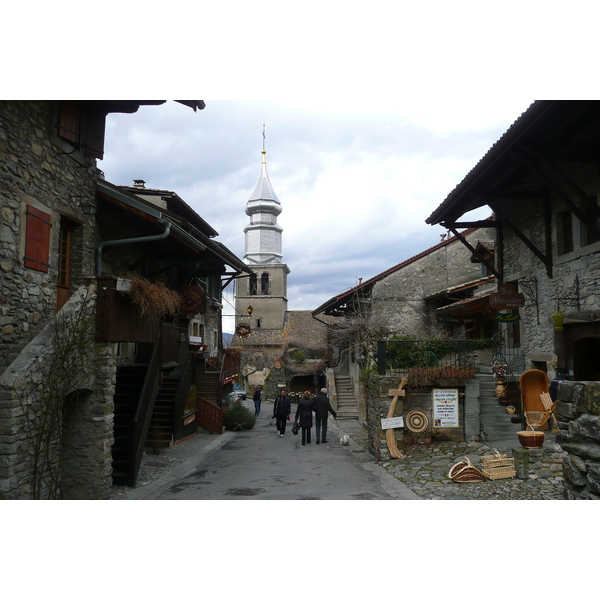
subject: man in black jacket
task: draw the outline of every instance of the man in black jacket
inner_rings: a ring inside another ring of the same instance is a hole
[[[336,419],[337,413],[332,407],[329,399],[326,394],[327,390],[323,387],[315,398],[316,441],[316,443],[327,443],[327,425],[328,413],[331,413]]]
[[[291,412],[291,402],[284,389],[282,389],[276,398],[274,403],[273,418],[276,418],[276,425],[279,436],[283,437],[286,428],[286,424],[289,419]]]

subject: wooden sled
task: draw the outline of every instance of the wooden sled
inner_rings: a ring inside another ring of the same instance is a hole
[[[541,399],[541,395],[549,392],[549,383],[547,374],[540,370],[532,369],[522,373],[520,377],[520,386],[522,394],[522,404],[525,415],[530,412],[533,413],[546,413],[547,411]],[[548,428],[547,420],[539,426],[544,430]]]

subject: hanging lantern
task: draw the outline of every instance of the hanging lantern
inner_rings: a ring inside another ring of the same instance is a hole
[[[559,332],[564,330],[563,323],[565,316],[558,308],[554,313],[551,314],[551,318],[554,324],[554,330]]]

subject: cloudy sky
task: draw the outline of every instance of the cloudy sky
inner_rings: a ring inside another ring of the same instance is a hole
[[[244,228],[250,220],[244,209],[258,179],[261,164],[262,128],[266,123],[267,169],[283,210],[277,221],[283,228],[283,259],[289,266],[289,309],[313,309],[342,291],[439,242],[444,229],[427,225],[423,222],[533,100],[525,97],[483,103],[464,99],[421,107],[399,95],[394,102],[356,102],[348,108],[318,97],[295,102],[282,100],[224,100],[205,98],[206,108],[196,113],[172,100],[161,106],[143,107],[134,115],[109,115],[107,122],[105,157],[99,164],[109,181],[130,186],[134,179],[145,179],[147,187],[174,190],[220,233],[218,239],[240,257],[244,255]]]

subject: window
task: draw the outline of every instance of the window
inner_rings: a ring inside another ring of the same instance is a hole
[[[558,253],[560,255],[574,251],[573,224],[572,214],[569,210],[561,213],[557,213],[557,231]]]
[[[264,295],[270,295],[270,287],[269,274],[265,272],[261,276],[261,294]]]
[[[600,220],[599,216],[600,212],[600,208],[598,206],[597,199],[595,196],[587,199],[587,201],[581,207],[586,217],[586,221],[581,224],[581,245],[583,246],[600,241]]]
[[[258,319],[256,319],[256,328],[261,328],[261,326],[262,322],[260,318]]]
[[[68,141],[77,148],[82,150],[84,154],[95,158],[102,159],[105,133],[106,112],[102,110],[97,102],[67,101],[59,101],[57,124],[56,124],[58,136]]]
[[[49,268],[51,219],[50,215],[30,205],[27,205],[26,216],[26,241],[24,263],[25,267],[47,273]]]
[[[258,285],[257,276],[254,272],[250,275],[249,282],[249,294],[252,295],[257,295],[258,291]]]

